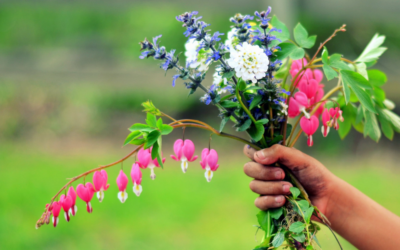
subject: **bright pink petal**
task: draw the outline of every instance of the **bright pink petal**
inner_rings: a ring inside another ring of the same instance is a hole
[[[328,109],[324,109],[323,113],[322,114],[322,122],[324,126],[327,126],[327,123],[330,121],[331,117],[329,112]]]
[[[106,170],[102,169],[104,170],[101,170],[101,173],[103,177],[103,189],[106,190],[108,189],[109,185],[108,183],[107,185],[108,177]]]
[[[197,156],[193,156],[192,159],[191,159],[187,161],[192,162],[196,160],[197,158],[198,160],[198,156],[196,155]]]
[[[289,101],[288,112],[288,116],[291,118],[293,118],[297,116],[301,113],[300,108],[300,106],[296,100],[292,97],[291,97]]]
[[[61,203],[57,201],[56,201],[52,203],[52,213],[54,217],[58,217],[62,207]]]
[[[213,149],[211,149],[209,154],[207,158],[207,161],[209,166],[212,171],[215,171],[218,167],[218,156],[217,152]]]
[[[124,170],[120,170],[120,172],[118,176],[116,181],[117,183],[118,189],[122,192],[124,192],[126,189],[128,182],[128,178],[124,172],[122,171]]]
[[[96,191],[98,191],[102,188],[104,180],[103,181],[103,176],[101,172],[100,171],[96,171],[93,175],[93,183]]]
[[[313,72],[314,76],[314,78],[319,84],[323,79],[323,72],[321,70],[317,69],[316,68]]]
[[[314,134],[318,128],[319,124],[319,121],[317,117],[313,115],[310,119],[305,118],[307,117],[302,117],[300,121],[300,125],[303,131],[309,136]]]
[[[93,197],[95,190],[92,184],[90,183],[86,183],[86,185],[80,184],[77,187],[77,194],[79,198],[86,202],[90,202],[90,201]]]
[[[180,159],[179,159],[175,156],[174,155],[170,155],[170,157],[176,161],[180,161]]]
[[[61,195],[60,197],[60,201],[63,209],[67,213],[72,206],[72,200],[70,196]]]
[[[173,149],[174,149],[174,152],[179,161],[181,160],[182,154],[182,148],[184,144],[183,140],[181,139],[179,139],[175,141]]]
[[[294,94],[294,98],[300,106],[307,107],[308,107],[308,99],[306,94],[302,92],[298,92]]]
[[[186,139],[188,140],[185,140],[182,148],[182,152],[183,156],[185,156],[188,161],[192,161],[192,157],[193,157],[195,151],[195,147],[194,143],[190,140]]]
[[[76,201],[76,197],[77,197],[76,193],[74,189],[75,188],[71,186],[68,191],[68,196],[70,196],[73,202],[73,205],[75,205]]]
[[[135,163],[132,165],[131,174],[132,182],[135,184],[140,185],[142,180],[142,174],[141,170],[139,166],[139,164]]]
[[[141,148],[138,153],[137,156],[139,163],[140,167],[143,168],[147,168],[151,160],[151,156],[150,149],[143,150],[145,149]]]
[[[299,84],[299,90],[304,93],[305,93],[308,99],[309,99],[313,98],[316,94],[318,90],[318,83],[317,81],[313,79],[308,79],[310,80],[302,80]]]

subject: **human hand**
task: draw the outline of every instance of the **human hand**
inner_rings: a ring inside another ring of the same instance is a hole
[[[293,186],[290,182],[285,181],[285,172],[280,168],[275,166],[275,162],[287,167],[299,181],[307,192],[313,205],[318,207],[319,210],[329,218],[329,200],[333,192],[336,178],[325,166],[315,159],[305,154],[298,150],[280,145],[274,145],[272,147],[258,151],[245,145],[244,152],[252,161],[245,164],[244,169],[245,174],[255,179],[250,184],[250,189],[254,192],[262,195],[255,200],[255,205],[262,210],[266,210],[270,208],[282,207],[285,203],[285,195],[291,194],[289,189]]]

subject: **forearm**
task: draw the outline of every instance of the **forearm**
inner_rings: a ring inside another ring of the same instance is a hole
[[[334,190],[331,195],[328,202],[326,214],[331,223],[332,228],[339,234],[359,249],[398,249],[400,242],[400,218],[383,207],[343,180],[336,178],[334,185]]]

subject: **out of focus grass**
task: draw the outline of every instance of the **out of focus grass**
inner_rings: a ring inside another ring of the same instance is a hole
[[[43,210],[44,206],[60,187],[66,183],[66,179],[103,163],[111,162],[121,157],[119,153],[112,152],[106,153],[92,151],[86,154],[53,153],[22,145],[0,145],[0,171],[2,192],[0,192],[0,249],[165,249],[251,249],[255,244],[254,238],[257,209],[252,205],[256,196],[248,188],[249,179],[242,173],[242,166],[246,158],[237,154],[221,153],[221,165],[210,184],[205,181],[202,170],[197,162],[190,164],[188,173],[182,174],[179,165],[168,159],[165,170],[157,169],[157,179],[151,182],[148,171],[144,171],[143,185],[144,191],[140,197],[134,196],[130,184],[128,189],[129,197],[125,204],[121,204],[117,198],[117,189],[115,182],[120,166],[114,167],[108,170],[111,187],[105,194],[105,200],[100,204],[95,198],[92,203],[94,210],[93,214],[88,214],[82,201],[77,201],[78,213],[68,224],[61,215],[59,226],[55,229],[51,226],[44,226],[36,231],[33,226]],[[400,216],[400,192],[396,185],[400,180],[400,176],[391,174],[390,170],[377,168],[372,165],[363,165],[362,170],[356,166],[350,169],[337,166],[338,162],[330,160],[323,160],[334,167],[333,172]],[[324,249],[337,249],[334,239],[328,230],[324,229],[320,234],[319,239]],[[348,243],[344,243],[345,249],[354,249]],[[129,173],[129,165],[125,164],[124,172]]]

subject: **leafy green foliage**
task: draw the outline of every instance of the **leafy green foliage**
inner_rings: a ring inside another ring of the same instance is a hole
[[[285,24],[278,20],[279,19],[275,16],[273,16],[270,22],[272,25],[274,27],[281,30],[281,32],[277,32],[275,31],[271,33],[271,34],[275,36],[280,40],[283,42],[289,39],[290,39],[290,34],[289,30],[286,26]]]
[[[260,141],[263,137],[265,131],[264,126],[261,122],[257,122],[251,126],[248,130],[248,132],[251,137],[254,141]]]
[[[264,232],[269,232],[269,231],[271,227],[271,218],[269,210],[265,211],[260,211],[257,215],[258,222],[262,230],[266,231]]]
[[[278,220],[283,214],[283,209],[284,208],[281,207],[277,208],[269,209],[271,218],[276,219],[274,220]]]
[[[304,230],[306,225],[302,222],[298,221],[290,225],[289,230],[290,231],[295,233],[299,233],[303,231]]]
[[[161,116],[162,114],[160,110],[156,108],[152,102],[148,100],[148,101],[142,103],[142,105],[144,108],[144,110],[143,111],[154,115],[157,116]]]
[[[306,237],[304,233],[300,233],[296,234],[293,234],[292,237],[297,241],[303,243],[305,241]]]
[[[300,191],[299,189],[295,187],[291,187],[290,189],[290,193],[291,192],[294,199],[298,199],[296,198],[300,195]]]
[[[307,30],[299,23],[295,26],[294,31],[294,36],[295,40],[298,44],[301,47],[309,49],[310,48],[314,46],[316,40],[316,36],[310,36],[309,38]]]
[[[272,244],[275,248],[277,248],[283,244],[285,238],[285,234],[284,230],[280,230],[275,236],[273,239]]]
[[[377,119],[374,113],[364,108],[364,116],[365,120],[364,131],[364,136],[371,136],[369,137],[377,142],[378,142],[381,136],[381,132],[378,125]]]
[[[356,60],[356,62],[370,62],[378,60],[381,55],[385,52],[387,48],[385,47],[381,47],[385,39],[385,36],[380,35],[376,33],[370,42],[359,57]]]

